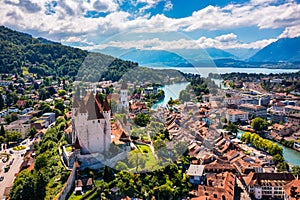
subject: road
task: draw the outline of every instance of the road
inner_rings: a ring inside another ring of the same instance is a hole
[[[11,148],[10,148],[6,150],[6,152],[10,152],[10,150],[11,150],[15,153],[11,154],[10,160],[5,163],[4,164],[2,160],[0,160],[0,176],[4,176],[4,178],[1,182],[0,180],[0,198],[3,199],[4,197],[3,195],[6,187],[11,187],[13,184],[15,178],[15,174],[19,172],[20,167],[23,161],[23,157],[20,155],[23,154],[27,151],[25,150],[19,151],[15,151]],[[7,164],[8,166],[13,158],[14,160],[8,172],[4,173],[4,168]],[[28,146],[32,144],[26,138],[26,145],[24,141],[24,146]]]

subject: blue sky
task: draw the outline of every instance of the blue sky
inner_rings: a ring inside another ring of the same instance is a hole
[[[214,47],[226,50],[237,49],[260,49],[280,38],[295,37],[300,36],[300,6],[299,1],[289,0],[252,0],[248,1],[208,0],[4,0],[0,6],[0,23],[11,28],[33,34],[35,36],[42,37],[74,46],[89,50],[102,49],[107,47],[151,49],[190,49]]]

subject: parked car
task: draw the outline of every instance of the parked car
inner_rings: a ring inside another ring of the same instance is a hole
[[[4,180],[4,176],[1,176],[0,179],[0,181],[3,181]]]

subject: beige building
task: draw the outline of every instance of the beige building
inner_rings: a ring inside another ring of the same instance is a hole
[[[240,110],[228,109],[226,113],[226,118],[228,122],[231,121],[233,123],[237,122],[238,120],[243,121],[248,121],[248,112],[245,112]]]

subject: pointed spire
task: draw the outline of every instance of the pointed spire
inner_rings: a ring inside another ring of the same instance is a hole
[[[79,108],[80,105],[79,104],[77,96],[75,95],[73,99],[73,108]]]
[[[82,113],[86,113],[87,111],[85,104],[82,98],[82,101],[80,103],[79,112]]]
[[[106,111],[109,111],[110,109],[110,108],[107,97],[106,96],[104,103],[104,109],[102,110]]]
[[[127,85],[125,80],[122,81],[121,90],[126,90],[127,89]]]

